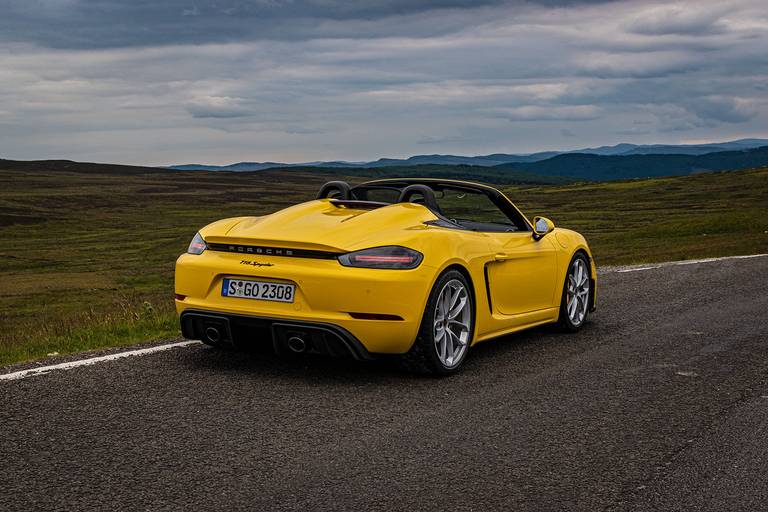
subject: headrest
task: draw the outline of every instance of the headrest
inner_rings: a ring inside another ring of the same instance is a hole
[[[415,196],[421,196],[423,199],[424,205],[434,212],[439,213],[440,209],[437,203],[434,192],[430,187],[422,184],[414,184],[406,187],[402,190],[398,200],[399,203],[406,202],[412,202],[412,198]]]
[[[350,185],[343,181],[332,181],[324,184],[321,188],[317,196],[317,199],[323,199],[332,196],[335,192],[334,198],[344,200],[350,199]]]

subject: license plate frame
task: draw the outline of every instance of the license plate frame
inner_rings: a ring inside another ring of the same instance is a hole
[[[295,298],[296,285],[288,283],[280,283],[238,278],[224,278],[222,282],[221,293],[221,297],[228,297],[241,298],[274,302],[293,303]]]

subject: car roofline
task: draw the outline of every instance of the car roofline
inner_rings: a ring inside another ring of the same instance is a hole
[[[504,196],[503,192],[491,186],[480,183],[461,180],[436,178],[385,178],[363,182],[356,186],[378,185],[382,185],[390,183],[405,183],[409,184],[432,183],[443,183],[447,185],[459,185],[467,188],[488,191]]]

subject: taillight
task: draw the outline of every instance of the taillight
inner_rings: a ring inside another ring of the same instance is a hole
[[[196,234],[190,243],[187,252],[190,254],[198,255],[203,253],[207,247],[206,243],[199,233]]]
[[[338,257],[338,261],[344,266],[365,268],[388,269],[412,269],[417,267],[423,259],[423,255],[419,252],[411,249],[399,246],[386,246],[367,249],[345,254]]]

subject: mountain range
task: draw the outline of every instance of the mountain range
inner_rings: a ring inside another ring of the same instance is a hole
[[[523,164],[514,168],[538,173],[530,168],[530,164],[553,160],[558,167],[568,160],[557,159],[565,155],[575,154],[614,157],[619,156],[662,155],[697,156],[720,152],[739,151],[768,146],[768,139],[749,138],[723,142],[688,145],[671,145],[663,144],[641,145],[625,143],[609,146],[559,151],[548,151],[529,154],[512,154],[500,153],[477,156],[442,155],[438,154],[412,156],[406,159],[382,158],[372,161],[355,162],[343,161],[319,161],[299,163],[264,162],[242,162],[222,166],[199,164],[174,165],[169,168],[180,170],[256,171],[270,168],[307,167],[362,169],[424,165],[469,166],[491,167]],[[590,160],[581,158],[577,161],[585,162]],[[549,171],[552,166],[545,166]]]
[[[492,168],[497,171],[521,172],[544,177],[564,177],[589,181],[606,181],[669,176],[679,176],[707,172],[734,170],[768,166],[768,146],[730,151],[722,151],[696,155],[676,154],[660,154],[600,155],[579,153],[563,154],[537,162],[505,164]]]

